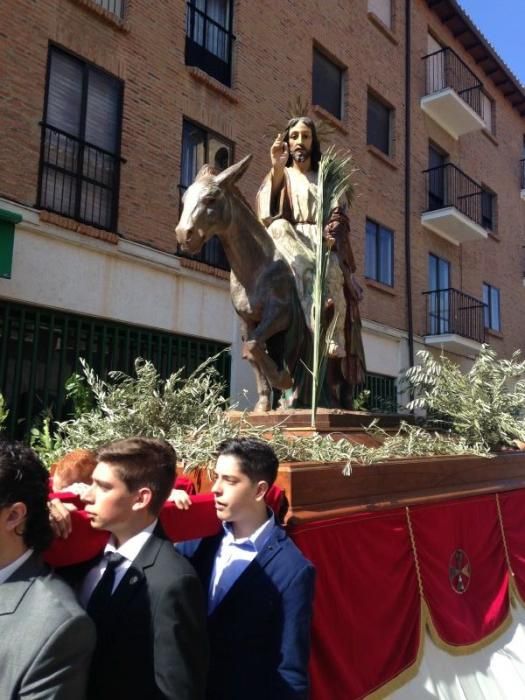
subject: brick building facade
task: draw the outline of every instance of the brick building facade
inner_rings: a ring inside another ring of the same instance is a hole
[[[525,91],[454,0],[271,1],[221,0],[150,2],[143,0],[6,0],[0,7],[3,40],[0,44],[0,220],[2,243],[0,385],[23,424],[48,402],[63,405],[60,384],[75,367],[77,353],[86,356],[100,369],[128,366],[133,352],[153,358],[164,372],[182,362],[191,364],[233,342],[230,382],[235,399],[249,387],[249,401],[255,398],[250,372],[239,358],[238,326],[232,310],[222,252],[212,243],[199,261],[178,257],[173,229],[179,216],[180,196],[203,158],[224,165],[251,152],[255,157],[241,187],[251,202],[269,165],[269,147],[275,135],[269,125],[286,123],[288,104],[297,98],[312,104],[311,115],[332,125],[335,145],[352,151],[358,168],[357,195],[351,211],[352,243],[365,296],[361,308],[369,378],[388,392],[420,346],[442,347],[466,366],[484,337],[504,356],[523,345],[525,321],[523,229],[525,224],[525,184],[523,180]]]

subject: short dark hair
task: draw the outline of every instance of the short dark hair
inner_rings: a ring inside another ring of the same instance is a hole
[[[279,461],[272,447],[265,441],[249,437],[236,437],[224,441],[220,443],[217,449],[217,457],[224,455],[230,455],[237,458],[241,470],[253,482],[264,480],[271,487],[277,476]]]
[[[51,543],[53,536],[50,524],[48,506],[49,482],[49,474],[33,450],[20,443],[14,442],[0,441],[0,509],[18,502],[25,503],[27,513],[23,529],[20,533],[26,546],[38,552],[44,551]]]
[[[149,488],[152,493],[152,499],[148,510],[157,515],[170,494],[176,475],[176,451],[166,440],[138,437],[116,440],[99,449],[97,453],[97,460],[111,465],[115,470],[118,476],[125,484],[129,491],[133,491],[143,487]]]
[[[299,122],[303,122],[310,130],[312,135],[311,164],[312,170],[317,171],[319,166],[319,162],[321,158],[321,150],[320,143],[315,123],[311,118],[304,116],[291,118],[285,128],[283,135],[283,140],[289,145],[289,135],[292,128],[296,126]],[[286,166],[290,166],[294,162],[290,153]]]

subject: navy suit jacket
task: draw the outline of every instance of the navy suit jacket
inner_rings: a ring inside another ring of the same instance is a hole
[[[308,696],[308,662],[310,647],[310,629],[315,573],[313,565],[307,561],[283,530],[277,527],[263,549],[240,576],[208,618],[211,660],[206,697],[211,700],[305,700]],[[191,560],[203,584],[204,590],[208,592],[215,559],[224,531],[216,535],[202,540]]]

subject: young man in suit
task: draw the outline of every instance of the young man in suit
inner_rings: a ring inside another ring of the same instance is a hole
[[[235,438],[219,444],[213,488],[217,515],[224,525],[218,535],[178,546],[180,551],[190,557],[208,594],[208,629],[211,654],[207,693],[208,700],[305,700],[308,696],[308,680],[307,671],[310,643],[310,626],[314,585],[314,568],[302,555],[267,509],[264,498],[277,475],[278,461],[272,448],[265,442],[250,438]]]
[[[31,698],[35,700],[84,700],[90,659],[95,643],[95,626],[77,603],[71,589],[41,562],[40,553],[47,548],[52,538],[48,509],[48,473],[32,450],[20,444],[0,442],[0,697],[4,700]]]
[[[176,457],[173,448],[166,441],[143,438],[132,438],[111,443],[98,452],[97,463],[92,475],[93,484],[83,497],[92,527],[109,531],[111,535],[102,558],[62,572],[72,583],[76,582],[80,600],[95,621],[98,639],[91,670],[88,697],[93,700],[142,699],[201,700],[204,694],[208,655],[204,598],[199,580],[190,564],[174,550],[158,523],[158,514],[174,483]]]

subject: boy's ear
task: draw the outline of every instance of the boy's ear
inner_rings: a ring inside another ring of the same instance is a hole
[[[137,489],[134,502],[132,506],[132,510],[137,511],[143,510],[149,508],[153,495],[151,489],[147,487],[142,487]]]
[[[262,480],[257,483],[256,495],[255,497],[257,501],[263,501],[269,489],[269,485],[267,481]]]
[[[22,534],[17,530],[25,521],[27,514],[27,507],[25,503],[21,502],[16,502],[8,506],[9,509],[6,515],[5,522],[6,529],[9,531],[17,531],[17,534]]]

